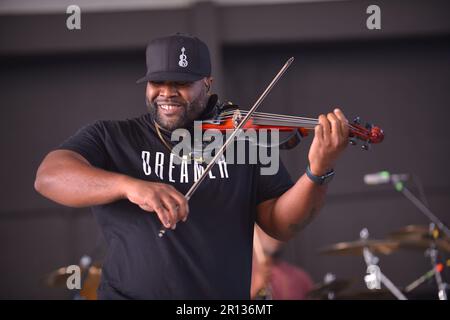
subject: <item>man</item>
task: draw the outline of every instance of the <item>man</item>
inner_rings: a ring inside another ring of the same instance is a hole
[[[99,121],[83,128],[46,156],[37,172],[35,187],[39,193],[63,205],[74,207],[91,206],[108,245],[98,295],[102,299],[250,299],[253,227],[255,220],[265,232],[280,240],[287,240],[316,213],[322,202],[327,188],[322,184],[330,177],[336,160],[347,144],[348,131],[343,113],[337,110],[327,115],[321,115],[309,153],[309,176],[305,174],[294,185],[282,164],[275,175],[261,175],[258,165],[246,165],[217,163],[188,203],[184,195],[194,181],[195,160],[188,164],[175,164],[175,156],[170,150],[170,133],[179,128],[192,129],[194,119],[204,119],[217,103],[217,97],[209,93],[212,82],[210,57],[207,46],[197,38],[186,35],[178,34],[151,41],[146,50],[147,75],[138,82],[146,82],[146,99],[149,112],[138,118],[121,121]],[[162,239],[157,236],[162,224],[169,230]]]

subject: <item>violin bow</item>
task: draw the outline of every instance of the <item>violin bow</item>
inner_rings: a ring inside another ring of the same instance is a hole
[[[219,158],[224,152],[228,146],[228,145],[232,143],[235,137],[239,132],[239,130],[243,128],[247,122],[276,84],[290,66],[294,60],[294,57],[290,57],[286,62],[267,87],[260,96],[246,115],[239,123],[232,133],[227,139],[220,149],[216,153],[207,166],[199,178],[190,188],[185,195],[188,202],[192,196],[202,182],[210,171]],[[166,228],[162,228],[159,232],[159,237],[163,237],[166,231]]]

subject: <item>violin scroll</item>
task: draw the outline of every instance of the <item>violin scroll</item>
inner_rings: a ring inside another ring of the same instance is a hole
[[[364,125],[361,124],[361,117],[354,117],[353,124],[349,124],[350,130],[349,135],[350,139],[349,141],[351,145],[356,145],[358,140],[365,141],[361,148],[364,150],[369,150],[371,144],[381,143],[384,139],[384,133],[381,128],[370,123],[367,123]]]

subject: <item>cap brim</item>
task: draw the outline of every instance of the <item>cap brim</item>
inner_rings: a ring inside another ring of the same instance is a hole
[[[153,73],[137,80],[136,83],[141,83],[151,81],[170,81],[191,82],[196,81],[201,79],[205,77],[204,75],[199,75],[190,73],[172,72],[160,72],[158,73]]]

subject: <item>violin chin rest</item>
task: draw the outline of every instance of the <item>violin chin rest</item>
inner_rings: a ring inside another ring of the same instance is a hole
[[[300,131],[299,130],[295,130],[293,133],[284,140],[280,142],[279,148],[283,150],[289,150],[295,148],[301,141],[303,137]]]

